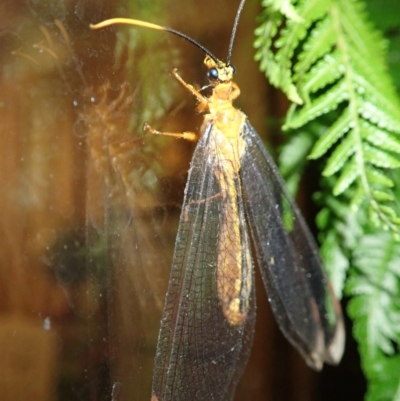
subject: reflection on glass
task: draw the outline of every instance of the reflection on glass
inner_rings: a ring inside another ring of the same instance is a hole
[[[24,400],[29,393],[32,399],[44,401],[150,400],[154,357],[186,177],[193,146],[183,141],[144,135],[141,126],[147,119],[158,127],[172,131],[183,128],[197,130],[200,119],[193,111],[194,106],[168,73],[174,67],[180,68],[188,82],[204,83],[203,55],[180,41],[151,32],[112,29],[93,33],[88,24],[121,14],[176,27],[196,38],[217,54],[224,54],[235,12],[229,0],[194,2],[167,1],[93,2],[82,0],[63,2],[29,0],[23,4],[6,2],[1,11],[0,145],[0,202],[2,214],[0,224],[0,399],[6,401]],[[300,381],[305,393],[310,394],[311,377],[288,348],[283,352],[276,344],[276,334],[265,300],[261,299],[253,355],[237,393],[237,400],[269,400],[284,392],[290,400],[299,399],[295,387],[280,384]],[[238,36],[236,68],[240,73],[243,109],[253,111],[251,119],[258,129],[265,122],[264,80],[251,63],[251,46],[257,2],[249,0]],[[294,372],[280,381],[272,373],[286,370],[289,365]]]

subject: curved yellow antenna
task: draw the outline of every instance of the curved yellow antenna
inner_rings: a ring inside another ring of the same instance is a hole
[[[93,29],[98,29],[110,26],[116,24],[127,24],[137,26],[141,26],[152,29],[165,31],[166,29],[165,27],[151,23],[139,20],[127,18],[114,18],[106,20],[96,24],[90,24],[90,28]]]
[[[98,29],[110,26],[116,24],[126,24],[136,26],[140,26],[156,30],[166,31],[174,34],[181,37],[186,40],[190,42],[199,48],[214,60],[218,65],[220,62],[210,51],[193,39],[185,34],[181,32],[171,28],[139,20],[127,18],[113,18],[101,22],[97,24],[90,24],[90,29]]]
[[[113,18],[101,22],[96,24],[90,24],[90,29],[99,29],[110,26],[116,24],[124,24],[136,26],[140,26],[151,29],[165,31],[169,32],[181,37],[190,42],[202,50],[208,55],[219,65],[221,64],[220,60],[215,57],[210,51],[193,39],[185,34],[181,32],[171,28],[139,20],[127,18]],[[241,0],[237,11],[236,16],[233,27],[228,50],[228,55],[226,65],[230,65],[234,40],[236,35],[236,32],[240,17],[242,11],[246,0]]]

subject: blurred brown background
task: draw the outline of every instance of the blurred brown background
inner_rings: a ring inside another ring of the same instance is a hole
[[[141,128],[144,120],[165,131],[197,130],[202,120],[194,111],[195,101],[168,75],[171,69],[177,66],[185,80],[201,86],[206,82],[202,63],[204,56],[197,48],[170,34],[120,26],[92,32],[87,25],[115,16],[131,17],[173,27],[196,39],[221,59],[225,58],[238,0],[178,1],[32,0],[6,1],[0,4],[0,183],[0,401],[35,400],[91,400],[149,400],[153,360],[187,171],[194,145],[180,140],[144,135]],[[253,351],[248,368],[238,388],[235,400],[362,400],[363,388],[356,355],[350,350],[340,368],[327,368],[319,375],[311,371],[278,331],[268,306],[263,286],[258,279],[257,290],[258,315]],[[283,97],[269,87],[253,59],[253,33],[260,7],[256,0],[248,0],[240,23],[232,61],[238,72],[236,78],[242,92],[237,104],[247,115],[262,137],[277,144],[277,120],[283,116],[287,106]]]

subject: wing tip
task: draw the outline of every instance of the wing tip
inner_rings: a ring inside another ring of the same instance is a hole
[[[345,346],[345,331],[343,319],[341,315],[339,315],[336,325],[334,333],[329,344],[324,344],[325,337],[322,331],[319,333],[314,350],[307,353],[301,352],[308,366],[317,371],[322,370],[324,362],[333,365],[338,365],[342,358]]]
[[[325,360],[329,363],[335,365],[339,364],[342,358],[344,352],[345,344],[345,332],[344,323],[341,315],[336,325],[336,329],[332,339],[326,350],[326,355]]]

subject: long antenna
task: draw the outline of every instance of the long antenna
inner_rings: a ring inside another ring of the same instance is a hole
[[[227,64],[229,67],[230,63],[232,54],[233,46],[239,21],[241,13],[243,9],[246,0],[241,0],[236,15],[233,27],[231,36],[228,51]]]
[[[190,42],[202,50],[206,54],[210,57],[218,64],[220,63],[218,59],[207,49],[192,38],[181,32],[171,28],[158,25],[144,21],[126,18],[113,18],[101,22],[97,24],[90,24],[91,29],[98,29],[106,27],[115,24],[127,24],[136,26],[140,26],[152,29],[166,31],[176,35]]]

